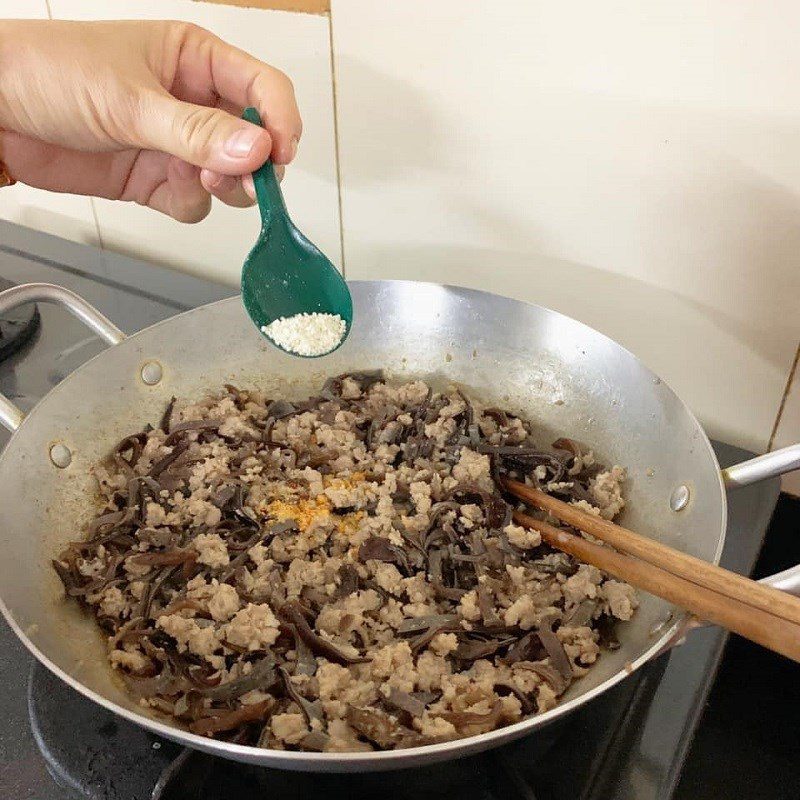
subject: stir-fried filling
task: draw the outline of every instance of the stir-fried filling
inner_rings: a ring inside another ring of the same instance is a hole
[[[87,539],[72,544],[53,562],[68,594],[90,610],[109,639],[109,661],[141,704],[177,719],[197,733],[270,748],[345,751],[408,747],[482,733],[552,708],[569,685],[588,671],[604,646],[614,647],[611,619],[629,620],[638,602],[631,587],[542,544],[538,534],[512,524],[510,499],[501,495],[495,478],[506,473],[610,519],[622,510],[622,467],[602,468],[585,447],[565,438],[547,448],[533,442],[530,423],[504,410],[481,406],[456,389],[437,394],[421,381],[392,386],[372,372],[331,378],[317,396],[296,404],[228,386],[224,392],[195,404],[170,402],[159,425],[124,438],[97,472],[105,507],[89,527]]]

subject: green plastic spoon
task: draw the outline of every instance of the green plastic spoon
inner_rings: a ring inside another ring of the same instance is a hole
[[[241,287],[244,306],[256,327],[274,346],[279,347],[270,337],[263,334],[262,327],[282,317],[290,317],[303,313],[324,313],[338,315],[344,320],[347,330],[336,349],[344,342],[351,329],[353,312],[351,295],[344,279],[328,258],[298,230],[289,217],[281,190],[271,161],[267,162],[253,174],[254,184],[262,221],[261,232],[242,268]],[[246,108],[242,119],[261,126],[261,119],[255,108]]]

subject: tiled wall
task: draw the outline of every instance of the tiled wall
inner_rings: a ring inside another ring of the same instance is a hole
[[[0,218],[12,221],[86,244],[99,245],[99,238],[91,202],[89,198],[55,194],[17,185],[0,193]],[[29,18],[46,19],[48,15],[47,0],[0,0],[0,18]]]
[[[776,424],[800,337],[797,306],[800,284],[800,55],[795,35],[800,8],[787,0],[770,3],[678,0],[665,4],[475,0],[333,0],[330,15],[287,13],[177,0],[110,0],[101,7],[89,0],[50,0],[50,12],[58,18],[174,17],[194,20],[286,70],[295,81],[306,127],[298,161],[285,180],[288,202],[299,225],[353,277],[406,277],[470,285],[552,306],[609,334],[637,353],[684,397],[713,435],[758,450],[800,438],[800,388],[789,394],[781,423]],[[83,199],[47,198],[17,187],[15,200],[0,192],[0,215],[189,270],[233,280],[257,226],[256,214],[218,207],[199,226],[180,226],[142,209]],[[27,13],[44,14],[41,3],[29,0]]]

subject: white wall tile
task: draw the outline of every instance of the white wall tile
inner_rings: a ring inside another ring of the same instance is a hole
[[[15,19],[43,19],[48,17],[47,0],[0,0],[0,18]]]
[[[78,242],[95,245],[99,243],[96,226],[89,198],[53,193],[31,188],[18,183],[14,186],[0,191],[0,218],[21,224]],[[47,0],[0,0],[0,18],[33,19],[48,19]]]
[[[88,0],[50,0],[53,17],[65,19],[180,19],[194,22],[288,73],[293,80],[304,121],[304,133],[296,160],[287,172],[283,185],[289,210],[298,226],[338,265],[340,258],[340,243],[328,19],[322,16],[237,8],[182,0],[110,0],[102,5]],[[241,266],[260,230],[257,209],[231,209],[216,201],[208,219],[196,225],[184,225],[133,204],[96,200],[95,204],[104,247],[172,266],[206,277],[237,283]]]
[[[776,449],[800,442],[800,369],[795,368],[793,379],[788,388],[783,409],[775,433],[772,449]],[[783,477],[782,489],[800,497],[800,469]]]
[[[715,436],[759,450],[766,448],[800,331],[796,305],[800,290],[800,54],[794,33],[800,20],[800,6],[786,0],[774,4],[677,1],[669,4],[575,0],[565,3],[440,0],[333,0],[332,13],[343,195],[344,252],[348,277],[405,277],[465,284],[544,304],[582,320],[621,341],[664,377],[687,401]]]

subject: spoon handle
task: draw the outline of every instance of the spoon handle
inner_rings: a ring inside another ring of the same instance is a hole
[[[262,229],[266,229],[277,215],[287,217],[287,211],[283,196],[271,160],[267,160],[262,166],[253,173],[253,177],[257,200],[262,220]],[[262,126],[261,118],[257,110],[252,107],[247,107],[241,116],[244,120],[256,125]]]

